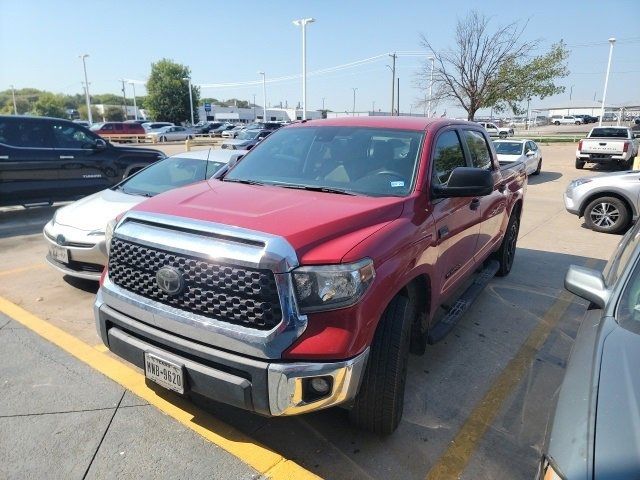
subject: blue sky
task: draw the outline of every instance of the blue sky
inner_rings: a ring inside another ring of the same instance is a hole
[[[576,1],[496,0],[451,2],[417,1],[281,1],[277,0],[207,1],[131,1],[113,0],[71,1],[0,0],[0,91],[13,84],[18,88],[27,86],[67,93],[81,92],[82,66],[77,54],[90,53],[87,65],[92,93],[119,92],[121,78],[145,80],[152,62],[164,57],[190,66],[194,84],[258,81],[257,71],[264,70],[269,78],[299,74],[301,67],[301,32],[290,23],[295,18],[316,17],[316,22],[307,29],[307,65],[310,72],[394,51],[420,51],[419,36],[424,33],[438,49],[452,45],[456,19],[474,8],[491,17],[495,26],[518,20],[529,21],[524,40],[540,39],[542,49],[561,39],[571,46],[570,76],[560,81],[568,88],[565,94],[533,103],[533,108],[569,103],[569,88],[573,84],[572,105],[601,99],[610,35],[621,39],[615,46],[607,103],[640,102],[640,32],[634,26],[640,16],[640,0]],[[386,58],[353,68],[308,78],[308,109],[321,108],[323,96],[327,109],[351,111],[355,86],[357,110],[378,109],[389,110],[391,82]],[[401,111],[417,110],[415,103],[423,94],[413,86],[422,57],[404,56],[398,59]],[[268,103],[287,102],[294,105],[301,100],[300,79],[268,84]],[[237,97],[262,103],[261,85],[202,89],[202,96],[221,98]],[[449,115],[460,115],[462,110],[442,104],[438,106],[439,113],[446,108]],[[142,84],[136,93],[145,93]]]

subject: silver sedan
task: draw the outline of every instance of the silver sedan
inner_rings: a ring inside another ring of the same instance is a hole
[[[107,260],[107,246],[105,242],[105,233],[109,223],[116,217],[150,197],[172,189],[209,178],[227,163],[236,160],[247,152],[243,150],[224,150],[216,149],[181,153],[155,163],[126,179],[114,187],[94,194],[57,210],[52,220],[48,222],[44,228],[44,237],[48,244],[48,252],[46,260],[51,266],[65,274],[83,279],[98,280]]]
[[[565,207],[567,211],[580,217],[584,217],[586,226],[594,231],[608,233],[620,233],[627,229],[638,218],[640,190],[640,171],[626,171],[576,179],[569,184],[564,194]]]
[[[159,142],[174,141],[182,141],[193,138],[193,132],[185,127],[179,126],[167,126],[156,130],[148,132],[146,136],[151,139]]]
[[[534,141],[523,139],[514,140],[510,139],[508,140],[494,140],[493,142],[498,158],[499,162],[503,163],[512,162],[524,162],[527,175],[536,175],[540,173],[542,166],[542,154],[540,148]]]

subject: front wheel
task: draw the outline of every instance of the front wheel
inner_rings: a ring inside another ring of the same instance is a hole
[[[494,253],[494,257],[499,263],[499,268],[496,274],[498,276],[505,276],[509,274],[512,267],[515,256],[520,221],[519,216],[512,212],[504,237],[500,246],[499,250]]]
[[[553,125],[559,126],[560,124],[561,123],[557,121],[553,123],[555,124]]]
[[[575,168],[578,169],[583,169],[585,164],[585,162],[579,159],[576,159],[575,162]]]
[[[539,175],[541,171],[542,165],[542,157],[539,161],[536,169],[533,173],[533,175]]]
[[[160,142],[163,143],[167,141],[166,137],[165,136],[161,136],[159,139]]]
[[[585,209],[584,216],[587,227],[595,231],[605,233],[620,233],[629,227],[631,218],[628,208],[623,201],[615,197],[600,197],[590,202]]]
[[[355,425],[366,430],[383,435],[391,434],[397,428],[402,416],[412,322],[415,314],[411,303],[406,297],[396,296],[387,307],[381,318],[373,339],[362,383],[349,414],[350,421]]]

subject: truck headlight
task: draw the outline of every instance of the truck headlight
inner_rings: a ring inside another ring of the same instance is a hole
[[[351,264],[301,267],[293,271],[294,288],[301,313],[306,313],[343,308],[353,305],[362,297],[375,278],[375,272],[372,260],[367,258]]]
[[[110,246],[114,231],[115,227],[117,223],[117,219],[111,219],[107,224],[105,230],[105,245],[107,253],[108,256],[110,251]]]

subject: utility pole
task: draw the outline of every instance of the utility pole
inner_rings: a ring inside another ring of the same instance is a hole
[[[432,56],[433,57],[429,57],[429,59],[431,63],[430,82],[429,87],[429,96],[428,111],[428,115],[431,116],[432,96],[433,81],[434,69],[434,57]]]
[[[325,108],[325,97],[322,97],[322,109],[324,112]]]
[[[81,58],[83,63],[83,67],[85,80],[85,93],[87,110],[88,120],[90,125],[94,124],[93,123],[91,108],[90,104],[89,83],[87,77],[86,63],[85,59],[90,56],[87,54],[78,55],[80,59]]]
[[[127,104],[126,95],[125,82],[127,82],[123,79],[121,80],[122,84],[122,90],[124,105],[124,120],[126,121],[128,117],[127,112]]]
[[[134,114],[135,120],[138,120],[138,113],[136,97],[135,88],[135,84],[132,80],[131,82],[129,82],[132,87],[133,91],[133,98],[134,110]]]
[[[355,116],[355,110],[356,96],[356,92],[358,88],[356,87],[352,87],[353,93],[353,101],[352,116]]]
[[[253,117],[254,123],[256,120],[256,103],[255,105],[256,99],[256,95],[254,92],[253,97]]]
[[[372,101],[372,111],[375,116],[375,101]]]
[[[189,76],[190,77],[185,77],[182,79],[188,81],[189,96],[190,104],[191,125],[193,126],[194,124],[194,112],[193,105],[192,90],[191,77]]]
[[[610,47],[607,67],[604,88],[601,109],[601,113],[599,121],[599,126],[602,126],[602,123],[605,112],[605,105],[608,83],[611,63],[614,44],[616,40],[613,36],[607,40],[610,42]]]
[[[257,73],[262,76],[263,92],[263,101],[264,99],[263,108],[263,122],[267,121],[266,117],[267,113],[267,107],[266,86],[266,74],[263,70]]]
[[[395,89],[395,80],[396,62],[397,55],[398,54],[394,53],[389,55],[392,59],[392,68],[391,66],[392,74],[392,85],[391,106],[391,112],[390,112],[393,117],[394,113],[394,109]]]
[[[306,25],[315,21],[315,19],[311,18],[303,18],[305,19],[295,20],[294,19],[293,24],[297,26],[301,26],[302,30],[302,119],[306,121],[306,108],[307,104],[306,85]]]
[[[396,94],[397,100],[397,104],[396,115],[400,116],[400,80],[398,76],[397,81],[397,96]]]
[[[12,91],[13,103],[14,111],[14,115],[18,115],[16,101],[15,94],[15,90],[14,85],[10,85]]]

